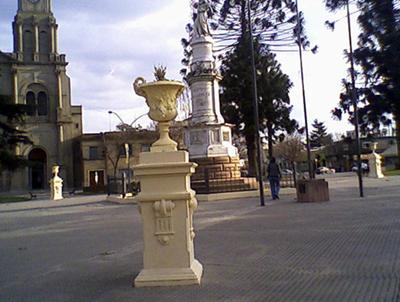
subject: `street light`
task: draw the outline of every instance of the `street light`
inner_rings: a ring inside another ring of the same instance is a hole
[[[261,152],[260,130],[259,119],[258,101],[257,84],[256,71],[254,50],[252,26],[250,0],[247,1],[248,16],[249,36],[251,52],[251,59],[253,78],[252,77],[253,85],[253,109],[256,129],[255,129],[257,149],[257,153],[258,161],[257,159],[258,169],[258,176],[260,196],[260,205],[265,206],[264,188],[263,179],[262,159]]]
[[[115,112],[110,110],[109,112],[108,110],[108,114],[113,114],[121,121],[122,125],[126,126],[128,127],[123,127],[122,130],[123,132],[127,132],[129,126],[130,129],[134,124],[137,121],[141,118],[147,115],[147,113],[140,115],[136,118],[129,124],[125,123],[118,113]],[[130,150],[128,142],[124,143],[124,147],[126,156],[126,161],[128,173],[128,187],[130,187],[131,183],[130,163]]]
[[[346,1],[347,17],[348,28],[349,44],[349,58],[351,67],[350,69],[352,85],[352,89],[351,94],[353,106],[354,113],[355,127],[355,132],[357,148],[357,163],[358,169],[357,169],[359,184],[359,193],[361,198],[364,197],[363,182],[362,176],[361,153],[361,147],[359,133],[359,119],[357,102],[356,87],[355,81],[354,60],[352,42],[351,21],[350,17],[349,0]]]
[[[113,114],[121,121],[122,125],[128,126],[130,127],[134,126],[132,125],[141,118],[147,115],[147,113],[145,113],[141,115],[140,115],[136,118],[129,124],[125,123],[118,113],[117,113],[113,111],[108,111],[108,114]]]
[[[300,14],[298,8],[298,1],[296,0],[296,4],[297,26],[297,36],[299,52],[300,67],[301,77],[302,91],[303,105],[305,124],[306,141],[307,151],[307,158],[309,174],[309,179],[311,179],[315,178],[314,171],[313,166],[312,168],[311,154],[311,150],[309,134],[308,122],[307,109],[305,89],[304,71],[302,50],[301,39]]]

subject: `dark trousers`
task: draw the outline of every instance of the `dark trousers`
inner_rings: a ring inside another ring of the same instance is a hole
[[[271,194],[274,199],[279,197],[280,185],[280,181],[278,177],[269,177],[270,186],[271,192]]]

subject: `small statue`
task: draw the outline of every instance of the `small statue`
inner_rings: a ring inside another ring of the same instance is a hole
[[[211,36],[210,28],[209,27],[208,22],[208,18],[207,14],[209,7],[207,0],[200,0],[199,2],[197,14],[197,18],[195,19],[193,31],[193,38],[197,38],[207,36]]]

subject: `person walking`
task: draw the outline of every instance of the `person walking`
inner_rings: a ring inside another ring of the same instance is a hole
[[[269,162],[267,170],[269,182],[270,182],[270,186],[272,198],[274,200],[279,199],[280,184],[281,172],[279,167],[274,157],[272,157]]]

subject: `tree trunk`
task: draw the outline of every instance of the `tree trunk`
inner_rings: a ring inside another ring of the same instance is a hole
[[[247,134],[246,136],[245,134],[247,148],[248,164],[248,175],[251,176],[256,176],[256,157],[255,138],[254,134]]]
[[[241,6],[240,16],[240,20],[241,32],[242,36],[246,33],[248,32],[247,17],[246,1],[242,1]]]
[[[267,123],[267,127],[268,141],[268,154],[270,160],[273,156],[273,129],[271,124],[269,123]]]
[[[297,187],[297,183],[296,170],[296,164],[293,160],[291,163],[292,170],[293,172],[293,177],[294,185],[295,189]]]

